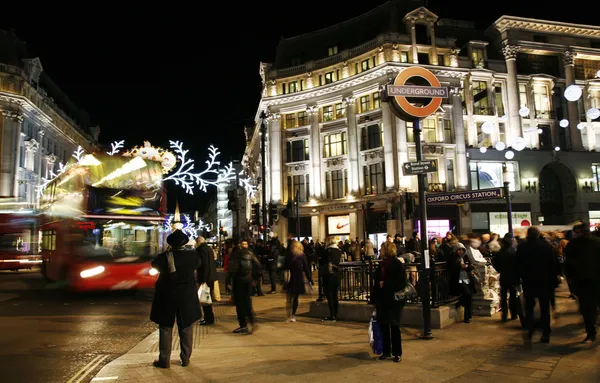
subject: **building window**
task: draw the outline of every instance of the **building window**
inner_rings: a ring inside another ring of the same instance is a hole
[[[346,109],[343,104],[344,103],[339,103],[335,105],[335,118],[337,119],[345,117],[346,113]]]
[[[308,119],[308,115],[306,111],[300,111],[302,112],[298,112],[297,116],[298,126],[304,126],[309,124]]]
[[[506,143],[506,127],[505,123],[501,122],[499,123],[498,134],[498,141]]]
[[[287,114],[285,115],[284,124],[284,128],[287,129],[294,128],[298,126],[296,122],[296,114],[294,113],[290,113],[292,114]]]
[[[379,109],[381,106],[380,93],[378,92],[376,92],[372,94],[373,102],[373,109]]]
[[[329,84],[333,82],[334,80],[334,72],[329,72],[324,75],[325,83],[325,84]]]
[[[328,48],[328,56],[332,56],[338,54],[338,47],[336,46],[332,46]]]
[[[325,122],[330,121],[334,119],[334,116],[333,105],[328,105],[330,106],[324,106],[322,109],[322,120]]]
[[[324,158],[332,157],[337,156],[343,155],[347,153],[347,147],[346,132],[339,132],[324,136]]]
[[[298,92],[299,90],[298,83],[297,81],[293,81],[293,82],[288,83],[288,92],[291,93]]]
[[[407,142],[415,142],[414,138],[413,123],[411,122],[406,122],[406,128]]]
[[[527,88],[526,84],[519,84],[519,95],[520,107],[526,107],[528,103],[527,102]]]
[[[593,164],[592,167],[592,175],[593,181],[592,179],[593,186],[593,190],[596,192],[600,191],[600,165],[598,164]]]
[[[472,53],[471,55],[472,59],[472,63],[475,68],[484,68],[485,64],[485,55],[484,57],[485,52],[483,48],[472,48]]]
[[[368,59],[361,61],[361,72],[366,71],[370,69],[370,66],[369,59]]]
[[[368,95],[364,95],[366,96],[361,96],[359,100],[359,113],[363,113],[369,111],[370,109],[370,96]]]
[[[502,170],[503,162],[480,162],[472,161],[469,163],[470,169],[471,190],[476,190],[503,187]],[[510,191],[516,191],[520,190],[520,185],[518,168],[518,164],[515,162],[506,162],[508,168],[509,188]]]
[[[488,94],[487,83],[484,81],[473,81],[472,85],[473,89],[473,99],[474,109],[473,113],[476,115],[493,115],[491,108],[489,106]]]
[[[533,90],[534,94],[535,118],[551,119],[550,106],[550,97],[548,91],[548,87],[545,85],[535,85]]]
[[[364,178],[365,191],[364,195],[374,195],[385,191],[384,187],[385,183],[384,174],[384,162],[375,164],[363,166]]]
[[[500,84],[496,84],[495,87],[495,99],[497,115],[501,117],[505,115],[505,112],[503,103],[502,92],[502,88]]]
[[[366,150],[378,148],[383,146],[383,126],[378,124],[362,127],[361,132],[361,150]]]
[[[406,51],[401,51],[400,54],[400,61],[403,63],[407,63],[408,61],[408,52]]]
[[[328,199],[337,199],[346,197],[347,193],[347,181],[348,179],[347,174],[347,170],[343,169],[344,170],[338,170],[326,172],[326,195]]]
[[[433,143],[438,142],[437,138],[436,129],[436,119],[434,118],[428,118],[423,120],[422,121],[422,129],[423,141],[426,142]]]
[[[309,175],[308,174],[304,175],[296,175],[287,177],[288,185],[288,200],[294,199],[297,191],[298,191],[299,201],[302,202],[307,202],[309,198],[310,189],[309,184]]]
[[[454,168],[454,160],[452,159],[446,159],[446,191],[450,191],[455,190]]]
[[[452,120],[448,119],[444,119],[443,121],[444,135],[444,142],[447,143],[453,143],[452,126]]]
[[[292,162],[305,161],[309,160],[309,144],[308,139],[303,139],[299,140],[289,141],[288,140],[286,150],[287,148],[287,162]]]

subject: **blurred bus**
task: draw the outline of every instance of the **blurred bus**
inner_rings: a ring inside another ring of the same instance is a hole
[[[9,270],[30,269],[34,266],[39,266],[42,262],[36,245],[38,224],[37,218],[32,211],[23,213],[18,211],[8,212],[0,213],[0,270]]]
[[[157,271],[152,269],[150,263],[155,256],[166,249],[166,239],[164,226],[166,203],[166,195],[162,182],[162,163],[137,157],[110,156],[101,154],[88,154],[48,184],[41,199],[41,252],[42,258],[41,271],[48,281],[66,281],[69,287],[76,291],[137,289],[152,288],[157,278]]]

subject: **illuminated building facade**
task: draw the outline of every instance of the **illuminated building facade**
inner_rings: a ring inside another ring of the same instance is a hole
[[[507,163],[516,224],[565,224],[577,219],[592,220],[596,210],[600,215],[600,134],[600,119],[590,119],[588,109],[600,107],[600,79],[596,78],[600,65],[600,27],[587,26],[503,16],[485,31],[477,31],[473,22],[441,19],[418,1],[391,1],[353,19],[312,33],[281,39],[274,62],[259,66],[264,88],[256,116],[256,127],[248,140],[244,164],[254,174],[260,145],[260,112],[268,114],[267,161],[267,189],[267,200],[283,207],[299,191],[301,206],[300,235],[322,239],[331,234],[363,239],[365,230],[362,206],[370,201],[375,210],[368,228],[379,244],[384,233],[409,235],[418,225],[417,178],[403,175],[402,164],[416,159],[412,123],[400,120],[392,114],[391,105],[383,100],[380,91],[401,70],[417,64],[431,70],[451,92],[436,113],[421,121],[424,159],[438,159],[439,171],[427,175],[428,193],[483,189],[502,186],[502,163]],[[458,233],[490,230],[504,234],[507,222],[503,200],[464,203],[460,205],[428,205],[428,227],[433,235],[452,230]],[[582,89],[583,97],[577,102],[567,102],[562,92],[573,83]],[[296,231],[284,217],[272,227],[281,237]],[[565,129],[561,120],[569,121]]]
[[[36,189],[42,182],[42,178],[50,178],[50,172],[55,171],[59,163],[66,163],[79,145],[89,152],[94,149],[99,133],[99,127],[90,127],[89,116],[75,105],[45,73],[39,58],[31,58],[27,53],[25,43],[19,40],[12,32],[0,31],[0,110],[2,114],[0,121],[0,205],[0,210],[17,207],[29,209],[37,207],[38,195]]]

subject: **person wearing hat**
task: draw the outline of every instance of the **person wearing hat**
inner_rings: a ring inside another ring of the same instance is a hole
[[[184,248],[189,240],[188,236],[180,230],[174,230],[167,238],[169,249],[156,257],[152,262],[152,267],[160,272],[155,287],[155,292],[151,312],[150,319],[159,325],[159,358],[152,364],[157,368],[169,368],[172,342],[173,326],[176,319],[179,334],[181,351],[180,355],[182,367],[188,366],[192,351],[193,341],[193,324],[201,318],[201,310],[197,292],[195,272],[201,265],[201,259],[196,251]]]

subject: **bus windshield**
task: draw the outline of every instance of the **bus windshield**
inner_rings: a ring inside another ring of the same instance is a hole
[[[93,221],[78,221],[78,230],[74,230],[70,239],[74,248],[78,248],[77,252],[82,258],[122,263],[147,262],[166,249],[165,231],[161,221],[125,220],[95,220]]]

